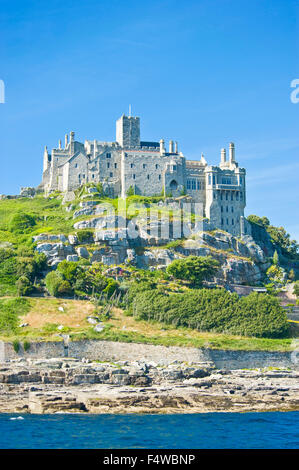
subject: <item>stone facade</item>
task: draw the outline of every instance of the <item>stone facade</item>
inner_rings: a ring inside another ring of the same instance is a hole
[[[129,190],[139,195],[152,196],[164,194],[177,197],[183,194],[190,195],[195,203],[199,203],[202,209],[202,215],[209,223],[209,228],[219,228],[238,236],[247,234],[249,229],[244,219],[244,210],[246,203],[245,169],[239,167],[236,161],[234,144],[230,142],[228,159],[225,148],[221,150],[221,160],[219,166],[209,166],[203,155],[200,160],[196,161],[187,160],[182,152],[178,152],[178,144],[170,139],[168,152],[163,139],[158,142],[140,141],[140,118],[122,115],[117,121],[116,126],[116,142],[93,141],[87,140],[83,143],[75,141],[74,131],[70,133],[70,141],[65,135],[65,144],[63,148],[60,140],[58,148],[54,148],[50,154],[46,146],[44,153],[43,176],[41,187],[48,193],[57,190],[68,192],[73,191],[85,183],[102,183],[107,195],[111,197],[121,196],[125,198]]]

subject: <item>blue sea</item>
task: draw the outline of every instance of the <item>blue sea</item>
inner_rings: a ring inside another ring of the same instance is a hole
[[[299,412],[267,412],[263,413],[216,413],[194,414],[158,415],[94,415],[74,414],[30,415],[0,414],[0,449],[7,449],[15,448],[24,449],[115,449],[119,448],[132,449],[142,448],[159,449],[195,448],[200,449],[228,448],[241,449],[269,449],[273,448],[286,449],[299,448]]]

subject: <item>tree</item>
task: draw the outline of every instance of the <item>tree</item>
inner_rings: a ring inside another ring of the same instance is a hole
[[[218,261],[214,259],[210,256],[204,257],[190,256],[183,259],[179,259],[175,260],[167,267],[166,272],[174,277],[174,278],[189,281],[192,286],[197,287],[201,287],[204,280],[208,280],[214,275],[215,275],[219,267]]]
[[[279,259],[278,254],[276,249],[273,256],[273,265],[276,265],[276,267],[279,263]]]
[[[52,271],[47,274],[45,281],[46,287],[50,294],[55,297],[59,296],[59,289],[63,282],[63,279],[61,275],[55,271]]]
[[[30,294],[34,289],[34,288],[31,281],[24,275],[20,277],[19,278],[16,283],[17,291],[19,296],[26,296]]]
[[[296,295],[297,298],[299,298],[299,281],[296,281],[294,285],[294,287],[293,291],[294,295]]]

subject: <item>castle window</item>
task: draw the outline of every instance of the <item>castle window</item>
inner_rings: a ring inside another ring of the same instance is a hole
[[[232,214],[234,211],[234,207],[232,205],[231,210]]]
[[[155,168],[158,169],[159,167],[158,163],[157,165],[156,163]]]
[[[221,213],[223,213],[223,206],[221,206]]]
[[[232,225],[234,225],[234,219],[232,219]]]
[[[75,168],[79,167],[78,166],[77,162],[75,165]]]
[[[189,180],[187,180],[187,189],[189,189],[190,191],[191,187],[191,181]]]
[[[117,166],[117,163],[114,163],[114,167],[116,170]]]
[[[243,182],[243,179],[241,175],[240,177],[240,182],[241,186]]]
[[[111,171],[110,173],[110,177],[112,178],[113,177],[113,173]]]
[[[133,168],[134,166],[133,162],[132,164],[131,162],[130,167]]]
[[[227,220],[227,225],[229,225],[229,219],[227,217],[226,222]]]
[[[148,181],[150,179],[150,175],[148,173],[147,177]]]
[[[191,186],[192,190],[196,190],[196,180],[192,180],[191,182]]]
[[[136,179],[136,175],[134,173],[133,175],[133,179]]]
[[[236,200],[239,200],[239,193],[237,190],[236,195]]]
[[[216,181],[215,175],[213,175],[213,185],[215,185]]]
[[[143,169],[147,168],[146,167],[146,164],[143,164]]]
[[[231,201],[233,201],[233,192],[231,192]]]
[[[107,153],[106,155],[107,156],[105,157],[110,159],[111,157],[111,153]]]
[[[223,199],[223,193],[221,191],[220,198],[222,201]]]
[[[221,225],[225,224],[224,223],[224,219],[222,217],[221,219]]]
[[[201,188],[201,182],[199,181],[197,181],[197,190],[200,190]]]
[[[159,173],[159,177],[158,175],[159,180],[161,180],[161,175]]]
[[[216,199],[216,193],[214,193],[213,196],[214,199]]]
[[[226,206],[226,212],[228,212],[228,206]]]
[[[94,174],[92,174],[92,178],[94,179]]]
[[[240,192],[240,200],[244,199],[243,198],[243,194],[244,193]]]
[[[226,200],[228,200],[228,192],[226,192]]]
[[[107,163],[107,168],[110,168],[110,163]]]

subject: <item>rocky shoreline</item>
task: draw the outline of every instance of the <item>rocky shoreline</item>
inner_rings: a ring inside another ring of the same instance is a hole
[[[212,363],[174,363],[162,366],[154,363],[131,362],[103,363],[68,358],[36,359],[26,359],[22,358],[0,364],[0,413],[177,413],[277,411],[299,410],[299,371],[280,369],[230,370],[216,369]]]

